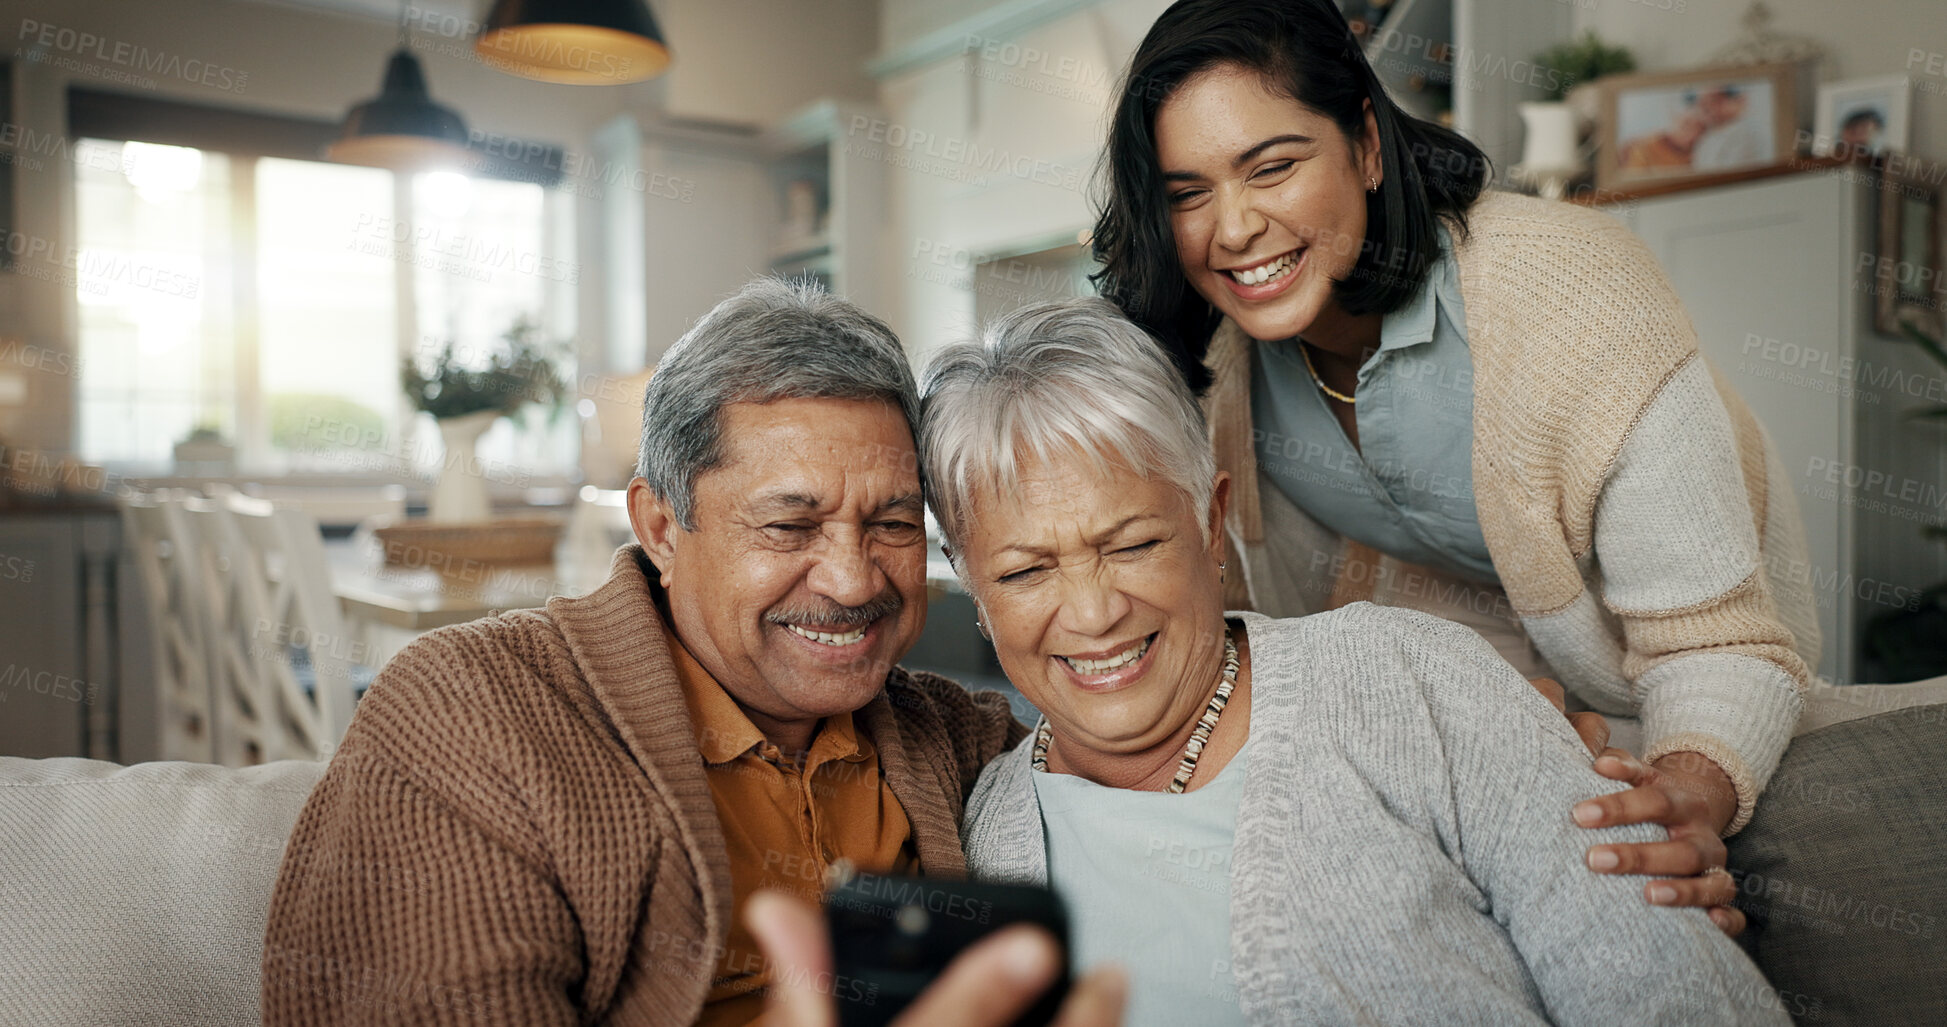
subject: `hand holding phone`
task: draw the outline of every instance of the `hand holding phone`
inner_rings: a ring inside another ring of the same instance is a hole
[[[1068,944],[1068,917],[1059,896],[1045,887],[904,876],[852,874],[828,890],[825,903],[834,959],[834,994],[838,1001],[841,1027],[886,1027],[941,976],[955,958],[990,934],[1019,923],[1046,930],[1063,952],[1056,978],[1039,999],[1014,1022],[1020,1027],[1047,1027],[1071,985],[1065,955]]]
[[[1053,937],[1040,927],[1017,923],[988,934],[961,953],[894,1022],[899,1027],[1001,1027],[1014,1023],[1061,974],[1062,954]],[[833,951],[823,913],[796,898],[776,892],[759,892],[746,905],[745,918],[770,963],[773,981],[769,993],[766,1023],[780,1027],[838,1027]],[[1105,968],[1076,979],[1054,1022],[1055,1027],[1113,1027],[1121,1022],[1127,984],[1119,969]]]

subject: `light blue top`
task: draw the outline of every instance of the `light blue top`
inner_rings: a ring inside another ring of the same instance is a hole
[[[1406,306],[1382,318],[1379,348],[1359,368],[1355,407],[1360,446],[1354,449],[1308,371],[1296,339],[1253,346],[1252,403],[1258,464],[1293,503],[1331,529],[1399,559],[1491,584],[1499,583],[1479,524],[1472,479],[1473,372],[1457,270],[1445,228],[1440,229],[1441,254],[1418,293]]]
[[[1079,973],[1104,962],[1119,962],[1128,972],[1130,995],[1124,1023],[1131,1025],[1191,1025],[1211,1027],[1245,1024],[1231,972],[1230,939],[1231,855],[1248,751],[1248,741],[1215,778],[1194,790],[1179,794],[1111,788],[1069,774],[1031,774],[1043,818],[1050,882],[1066,902],[1070,917],[1072,964]]]

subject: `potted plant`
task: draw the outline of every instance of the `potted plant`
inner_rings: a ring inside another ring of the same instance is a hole
[[[1547,102],[1525,102],[1518,106],[1527,133],[1521,163],[1514,171],[1521,177],[1535,184],[1544,195],[1557,199],[1586,166],[1586,155],[1581,152],[1581,137],[1595,122],[1597,96],[1589,84],[1598,77],[1635,70],[1635,60],[1628,50],[1603,44],[1592,30],[1580,38],[1565,42],[1535,55],[1532,63],[1545,74]]]
[[[224,439],[218,425],[208,421],[199,421],[187,436],[173,445],[173,457],[176,474],[189,476],[225,477],[235,473],[235,447]]]
[[[481,362],[449,341],[429,359],[417,354],[402,360],[401,384],[416,408],[435,417],[445,449],[429,507],[429,520],[442,523],[479,522],[489,520],[491,510],[483,477],[472,455],[478,440],[500,417],[514,414],[532,403],[548,406],[551,417],[559,411],[568,390],[557,363],[566,346],[542,340],[540,327],[525,316],[518,318]]]
[[[1925,589],[1910,608],[1882,613],[1870,620],[1865,633],[1865,648],[1887,680],[1903,681],[1929,678],[1947,672],[1947,582]],[[1916,322],[1903,318],[1900,322],[1901,336],[1921,349],[1947,373],[1947,343],[1923,330]],[[1907,412],[1908,419],[1947,425],[1947,405],[1938,405]],[[1926,537],[1947,542],[1947,526],[1927,523],[1921,530]]]
[[[1902,336],[1919,347],[1947,372],[1947,343],[1924,332],[1918,324],[1912,320],[1903,318],[1900,322]],[[1947,421],[1947,404],[1912,412],[1908,416],[1915,419]]]

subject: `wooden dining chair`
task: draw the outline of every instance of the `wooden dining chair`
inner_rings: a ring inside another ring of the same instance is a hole
[[[362,644],[351,635],[332,589],[317,520],[300,510],[278,507],[264,500],[233,494],[186,504],[205,548],[200,568],[209,605],[210,645],[216,688],[214,718],[217,761],[233,766],[277,759],[327,759],[348,727],[356,698],[371,681]]]
[[[161,493],[133,495],[121,504],[126,548],[146,611],[152,664],[148,667],[156,696],[160,759],[211,763],[214,758],[212,707],[214,689],[203,618],[207,603],[201,592],[202,580],[198,572],[198,539],[187,523],[181,499]]]

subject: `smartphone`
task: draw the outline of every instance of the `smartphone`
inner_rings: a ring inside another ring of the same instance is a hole
[[[881,1027],[892,1022],[964,950],[992,932],[1017,923],[1037,924],[1054,936],[1063,954],[1063,967],[1054,985],[1016,1023],[1036,1027],[1051,1023],[1070,986],[1067,912],[1058,895],[1046,887],[927,878],[859,874],[832,888],[825,899],[834,959],[833,992],[837,998],[841,1027]]]

